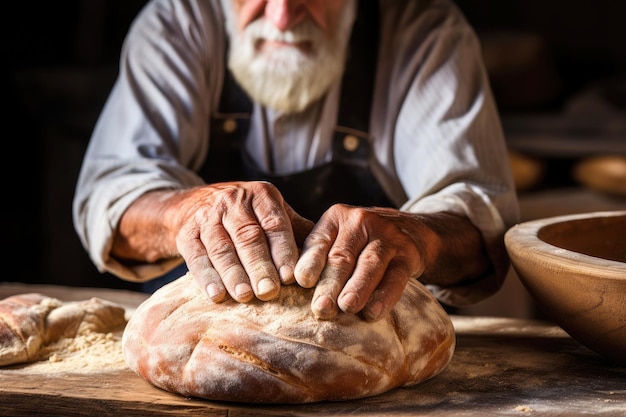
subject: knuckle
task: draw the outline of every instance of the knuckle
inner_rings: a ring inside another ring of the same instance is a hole
[[[202,255],[198,253],[192,253],[185,257],[185,261],[187,264],[190,270],[197,271],[202,271],[207,269],[211,267],[211,263],[206,255]]]
[[[279,193],[277,188],[271,183],[267,181],[254,181],[256,182],[251,182],[250,184],[253,190],[257,192],[261,192],[269,194],[275,195]]]
[[[197,208],[196,214],[202,219],[207,218],[204,216],[216,217],[220,217],[234,210],[241,210],[247,208],[250,194],[248,190],[238,186],[230,184],[219,186],[219,192],[212,201],[212,203]]]
[[[343,269],[343,267],[346,267],[354,265],[356,258],[350,249],[345,247],[333,247],[328,255],[328,263],[333,265],[336,267]]]
[[[207,254],[211,260],[218,261],[231,258],[234,252],[234,248],[232,242],[228,239],[224,238],[222,239],[217,239],[212,242],[212,244],[207,247]]]
[[[276,187],[272,184],[268,182],[262,181],[250,183],[249,193],[254,197],[253,200],[259,204],[267,204],[268,202],[271,204],[277,204],[278,202],[282,202],[282,196]]]
[[[364,222],[366,217],[368,213],[365,208],[353,206],[342,203],[337,203],[328,208],[323,217],[335,219],[339,219],[343,222],[349,222],[353,224],[360,224]]]
[[[247,223],[236,228],[236,229],[233,233],[233,237],[234,241],[245,245],[247,244],[258,243],[259,241],[264,239],[264,234],[262,229],[259,224],[251,223]]]
[[[359,258],[359,263],[363,264],[367,268],[376,270],[384,267],[384,259],[388,259],[390,257],[385,255],[385,249],[380,247],[375,249],[362,252]]]
[[[318,231],[313,231],[307,236],[306,241],[306,247],[319,247],[330,246],[333,240],[330,236],[325,233],[322,233]]]
[[[260,227],[264,230],[268,232],[272,232],[285,230],[286,226],[286,222],[284,221],[282,216],[278,215],[267,215],[269,216],[264,216],[259,219]]]

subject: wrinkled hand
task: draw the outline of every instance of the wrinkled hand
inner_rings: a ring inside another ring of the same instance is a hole
[[[309,288],[316,285],[312,303],[312,310],[319,318],[328,319],[334,317],[339,310],[352,313],[361,312],[366,320],[377,320],[390,311],[399,299],[409,279],[419,277],[424,271],[428,245],[437,244],[436,236],[412,214],[385,208],[363,208],[344,205],[333,205],[321,218],[305,241],[300,259],[295,267],[295,279],[301,286]]]
[[[205,289],[209,297],[216,302],[224,300],[227,293],[238,302],[248,302],[255,296],[263,301],[277,297],[281,284],[294,284],[294,270],[299,254],[299,246],[313,226],[312,222],[300,216],[286,203],[277,189],[268,182],[227,182],[199,187],[191,190],[181,198],[175,210],[177,220],[176,245],[200,288]]]

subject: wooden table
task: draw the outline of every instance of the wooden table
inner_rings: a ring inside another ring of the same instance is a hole
[[[610,363],[575,341],[553,324],[539,321],[505,318],[452,316],[457,335],[457,346],[454,358],[446,370],[434,378],[411,388],[400,388],[379,396],[349,402],[329,402],[301,405],[259,405],[221,403],[187,398],[163,391],[149,384],[128,369],[103,370],[87,374],[67,372],[49,375],[33,374],[27,365],[0,368],[0,414],[16,416],[46,415],[75,416],[165,416],[186,415],[242,417],[247,416],[422,416],[568,416],[585,415],[626,417],[626,367]],[[5,283],[0,285],[0,299],[16,293],[38,292],[65,300],[82,300],[94,296],[121,303],[131,312],[147,295],[125,291],[45,286]]]

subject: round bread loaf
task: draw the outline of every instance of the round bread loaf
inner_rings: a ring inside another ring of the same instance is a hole
[[[454,328],[449,317],[429,291],[413,279],[390,315],[376,322],[366,322],[357,315],[341,313],[333,320],[319,320],[312,314],[310,307],[313,290],[294,285],[282,287],[279,298],[268,302],[254,301],[245,305],[231,300],[217,304],[210,302],[188,274],[156,291],[134,312],[124,332],[122,342],[124,357],[130,368],[150,383],[165,390],[187,396],[223,401],[263,403],[306,403],[327,400],[350,400],[380,394],[397,387],[414,385],[440,373],[451,360],[455,346]]]

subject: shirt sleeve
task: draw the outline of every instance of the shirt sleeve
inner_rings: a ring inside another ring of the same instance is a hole
[[[76,188],[73,204],[73,220],[78,236],[99,271],[108,271],[126,280],[143,281],[159,276],[181,263],[182,259],[173,259],[150,265],[126,265],[111,257],[112,240],[120,218],[129,205],[142,194],[155,189],[178,188],[203,184],[202,179],[193,172],[202,164],[207,151],[209,114],[218,99],[222,74],[223,48],[221,11],[218,0],[202,2],[187,0],[157,0],[148,3],[134,21],[125,40],[121,53],[118,77],[98,119],[83,161]]]
[[[500,288],[509,269],[509,262],[503,239],[505,231],[519,220],[518,205],[505,142],[497,109],[482,62],[479,41],[460,11],[449,1],[439,0],[424,10],[416,10],[418,2],[395,2],[409,4],[403,9],[392,10],[386,17],[383,41],[396,46],[380,52],[390,54],[382,71],[395,83],[386,85],[388,100],[379,111],[384,114],[397,109],[397,117],[385,116],[396,123],[381,128],[380,134],[390,134],[394,136],[388,148],[377,149],[377,154],[390,158],[384,165],[394,167],[397,180],[404,195],[401,210],[417,213],[428,213],[444,211],[465,215],[481,232],[493,267],[491,272],[477,280],[452,287],[429,287],[439,299],[449,305],[460,306],[475,303],[493,294]],[[397,37],[403,38],[403,43],[392,42]]]

